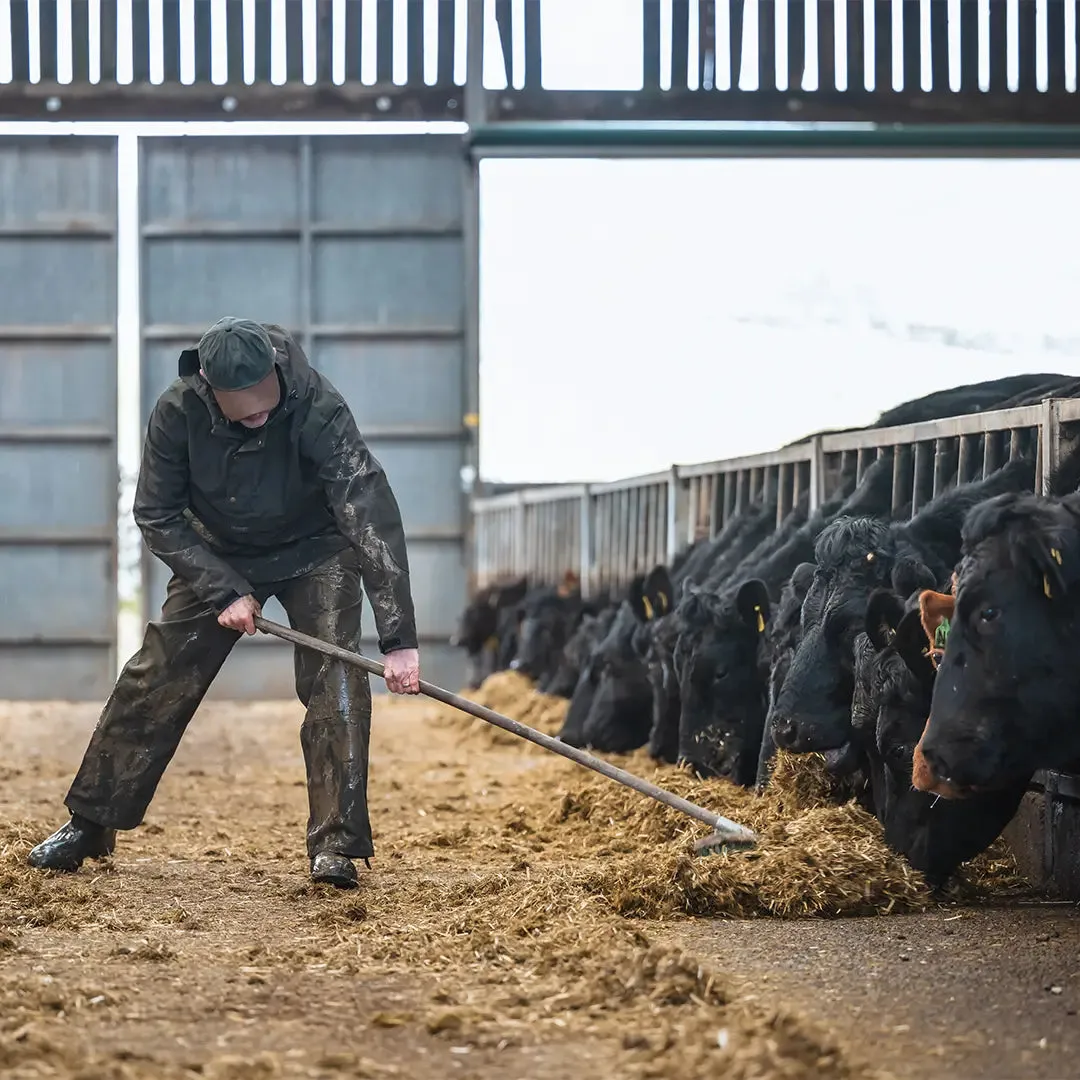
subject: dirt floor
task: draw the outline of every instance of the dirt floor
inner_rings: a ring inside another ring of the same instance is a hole
[[[874,884],[873,844],[848,853],[870,869],[860,882],[856,865],[831,878],[809,857],[785,892],[768,875],[780,864],[735,853],[690,861],[674,851],[682,821],[663,808],[604,801],[612,784],[532,748],[519,749],[433,715],[423,702],[377,699],[371,787],[377,856],[357,891],[311,887],[303,847],[306,801],[298,736],[299,705],[204,706],[189,731],[141,830],[121,835],[115,858],[72,875],[46,876],[23,867],[25,851],[63,821],[62,798],[97,715],[95,706],[0,704],[0,1074],[6,1078],[341,1077],[491,1078],[591,1077],[1064,1077],[1077,1075],[1080,1052],[1080,914],[1071,906],[1041,905],[1003,874],[995,903],[929,899],[891,863],[889,885]],[[811,893],[838,910],[894,908],[890,916],[852,918],[704,918],[685,911],[798,910]]]

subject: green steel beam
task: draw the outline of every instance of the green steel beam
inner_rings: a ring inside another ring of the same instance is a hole
[[[499,122],[476,128],[467,138],[473,156],[582,156],[605,157],[640,156],[841,156],[867,154],[882,156],[978,156],[981,152],[994,156],[1053,157],[1080,154],[1080,125],[961,125],[877,126],[870,124],[812,126],[781,125],[752,128],[744,125],[666,122],[643,124],[611,122],[569,122],[523,123]]]

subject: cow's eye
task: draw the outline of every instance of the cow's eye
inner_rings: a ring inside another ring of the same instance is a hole
[[[1001,610],[995,607],[987,607],[980,610],[979,615],[980,620],[984,622],[991,622],[998,618]]]

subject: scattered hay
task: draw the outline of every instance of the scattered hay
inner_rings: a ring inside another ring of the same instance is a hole
[[[459,692],[461,696],[550,735],[556,735],[561,728],[570,703],[567,699],[538,692],[530,679],[518,672],[506,670],[490,675],[478,689]],[[432,707],[427,716],[432,722],[460,730],[488,745],[526,747],[530,745],[516,736],[440,703]]]
[[[640,750],[621,763],[642,777],[754,830],[760,840],[755,850],[690,858],[690,844],[702,834],[702,826],[665,806],[600,776],[580,771],[577,782],[566,784],[567,766],[557,761],[516,782],[513,809],[503,806],[501,833],[531,839],[530,850],[574,858],[573,870],[553,872],[564,895],[599,894],[621,915],[654,920],[682,915],[803,917],[868,915],[918,911],[929,905],[932,895],[922,875],[885,844],[880,823],[852,801],[837,803],[840,785],[828,772],[822,754],[795,755],[781,749],[775,756],[769,787],[761,794],[718,779],[700,780],[687,770],[657,764]],[[1018,891],[1025,886],[1002,849],[970,862],[951,890],[954,897],[982,898],[1004,889]],[[515,719],[535,714],[544,698],[516,671],[489,676],[475,697]],[[480,831],[473,820],[473,841]]]
[[[73,930],[97,921],[105,907],[108,890],[100,880],[100,875],[109,873],[111,863],[107,860],[89,863],[97,871],[93,877],[46,873],[34,869],[26,863],[26,853],[50,831],[43,823],[21,820],[13,822],[0,822],[0,933],[10,935],[24,928],[43,927]]]
[[[224,776],[215,745],[172,772],[156,812],[166,825],[122,836],[116,865],[90,864],[77,876],[40,874],[25,866],[25,852],[50,829],[30,820],[0,830],[0,1073],[16,1080],[40,1076],[170,1080],[193,1076],[251,1078],[309,1075],[425,1075],[415,1050],[493,1050],[467,1059],[477,1077],[543,1075],[512,1050],[550,1052],[560,1064],[580,1053],[584,1077],[599,1060],[608,1075],[701,1080],[711,1076],[846,1079],[855,1075],[838,1046],[805,1021],[734,993],[722,971],[655,937],[659,921],[712,915],[798,916],[911,910],[926,902],[922,880],[883,847],[875,821],[855,807],[830,805],[828,783],[813,758],[778,759],[774,784],[765,796],[653,763],[643,751],[620,758],[620,765],[759,831],[761,845],[750,853],[691,858],[689,848],[704,826],[536,747],[527,756],[505,752],[495,729],[449,712],[430,714],[392,702],[379,715],[371,791],[378,857],[356,892],[340,893],[310,886],[304,849],[305,793],[296,744],[296,715],[254,713],[249,727],[226,723],[227,737],[193,730],[193,738],[238,740]],[[530,724],[557,731],[567,704],[546,702],[514,672],[475,696]],[[228,1026],[229,1042],[179,1048],[171,1036]],[[144,1047],[155,1059],[109,1054],[108,1045],[132,1048],[147,1021],[163,1036]],[[102,989],[68,987],[59,966],[74,963],[104,980]],[[9,817],[26,813],[33,778],[8,789]],[[487,740],[456,749],[446,724]],[[56,965],[56,983],[39,987],[41,965]],[[1005,860],[988,858],[1000,882],[1007,879]]]

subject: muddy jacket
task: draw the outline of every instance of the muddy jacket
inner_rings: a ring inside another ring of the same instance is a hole
[[[418,647],[404,533],[399,508],[382,467],[367,448],[340,393],[310,366],[300,346],[278,325],[266,325],[276,350],[282,399],[263,427],[250,430],[225,419],[199,369],[197,349],[186,350],[179,359],[179,377],[159,398],[149,419],[134,504],[134,517],[151,552],[219,611],[257,586],[299,577],[351,544],[359,554],[364,589],[373,607],[381,652]]]

